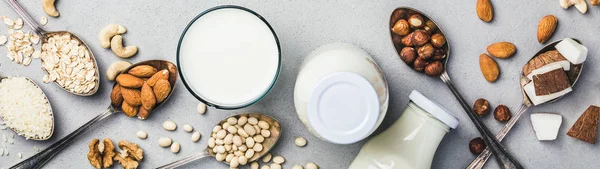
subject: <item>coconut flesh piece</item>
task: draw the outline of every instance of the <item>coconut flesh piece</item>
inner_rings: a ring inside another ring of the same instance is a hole
[[[564,71],[569,71],[571,63],[567,60],[561,60],[563,61],[559,61],[548,64],[538,69],[533,70],[530,74],[527,75],[527,78],[531,80],[532,80],[534,75],[540,74],[544,74],[551,71],[556,69],[563,68]]]
[[[548,95],[537,96],[535,93],[536,89],[535,91],[534,83],[532,81],[524,86],[524,90],[527,95],[532,103],[537,106],[538,105],[549,101],[560,97],[572,91],[572,87],[571,89],[570,87],[559,92]]]
[[[534,113],[536,114],[531,114],[531,121],[533,128],[534,131],[538,140],[542,141],[547,140],[554,140],[557,138],[558,132],[562,122],[562,116],[558,114],[550,113]]]
[[[584,62],[586,60],[588,51],[587,47],[584,46],[580,44],[572,39],[568,38],[566,38],[557,44],[555,47],[560,53],[562,55],[573,64],[580,64]]]

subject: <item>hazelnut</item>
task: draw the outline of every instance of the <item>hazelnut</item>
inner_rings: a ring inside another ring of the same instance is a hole
[[[412,33],[413,45],[420,46],[422,46],[429,42],[430,38],[430,37],[425,31],[421,30],[417,30]]]
[[[446,39],[442,34],[438,33],[431,36],[431,42],[435,47],[440,48],[446,43]]]
[[[403,19],[401,19],[393,26],[392,31],[397,34],[403,36],[405,36],[409,34],[410,33],[410,29],[409,25],[407,21]]]
[[[397,45],[398,44],[402,44],[402,36],[396,34],[392,34],[392,40],[393,44]]]
[[[408,20],[409,23],[412,28],[422,28],[425,26],[425,22],[424,18],[421,15],[417,14],[413,14],[415,15],[411,15]]]
[[[503,105],[500,105],[495,109],[494,114],[494,118],[499,121],[501,122],[505,122],[509,120],[511,117],[511,113],[507,106]]]
[[[440,75],[444,71],[442,62],[438,61],[434,61],[426,66],[424,72],[425,70],[425,74],[431,77],[436,77]]]
[[[442,60],[446,58],[446,54],[444,49],[437,48],[436,50],[435,48],[432,59],[435,60]]]
[[[489,110],[489,103],[486,99],[480,98],[474,103],[473,107],[473,111],[477,114],[481,116],[484,116],[488,114]]]
[[[422,58],[423,59],[428,59],[432,57],[434,52],[434,47],[429,43],[419,48],[417,52],[418,52],[418,56]]]
[[[413,65],[414,70],[418,71],[420,72],[424,70],[425,68],[429,63],[428,61],[423,59],[419,57],[417,57],[414,62]]]
[[[405,9],[396,9],[392,14],[390,20],[390,25],[391,25],[395,24],[398,20],[402,19],[406,19],[408,16],[408,11]]]
[[[400,58],[406,63],[410,65],[411,64],[414,62],[417,56],[415,49],[411,47],[403,47],[400,53]]]
[[[413,37],[414,33],[415,32],[411,33],[401,39],[402,44],[405,46],[410,47],[414,46],[415,42],[414,44],[414,40]]]
[[[476,155],[477,155],[483,152],[487,146],[486,145],[483,139],[479,137],[472,139],[469,143],[469,148],[471,152],[472,153]]]
[[[431,34],[435,32],[436,30],[437,32],[437,27],[433,21],[429,20],[428,19],[425,23],[424,30]]]

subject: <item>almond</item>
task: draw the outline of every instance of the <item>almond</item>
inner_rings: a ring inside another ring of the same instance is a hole
[[[149,115],[151,111],[152,110],[146,110],[143,106],[139,108],[138,118],[143,120],[147,118]]]
[[[121,92],[125,102],[132,106],[138,106],[142,104],[141,97],[141,93],[138,89],[122,88],[121,87]]]
[[[157,71],[157,69],[151,66],[147,65],[139,65],[129,70],[128,73],[137,77],[141,77],[139,78],[146,77],[150,77],[156,73]]]
[[[135,107],[128,104],[127,102],[123,102],[122,107],[122,109],[125,114],[130,117],[135,117],[133,116],[137,115],[138,111],[138,107]]]
[[[128,74],[120,74],[116,79],[117,83],[123,87],[130,88],[140,88],[143,84],[145,82],[141,79],[132,75]]]
[[[590,0],[590,4],[596,6],[600,6],[600,0]]]
[[[491,0],[478,0],[476,6],[476,11],[478,16],[481,20],[485,22],[489,22],[492,20],[493,16],[493,7],[490,1]]]
[[[145,82],[152,87],[154,87],[154,86],[158,80],[163,79],[168,80],[169,78],[169,71],[167,69],[163,69],[155,74],[149,79]]]
[[[487,48],[488,53],[494,57],[503,59],[512,57],[516,51],[516,49],[515,45],[509,42],[500,42],[489,45]]]
[[[141,91],[141,97],[142,107],[146,110],[152,110],[156,103],[156,100],[155,95],[152,88],[146,83],[143,84]]]
[[[538,27],[537,35],[538,41],[541,44],[545,43],[553,34],[557,26],[558,21],[556,17],[552,15],[547,15],[540,20]]]
[[[118,84],[116,84],[113,88],[110,96],[111,100],[111,104],[114,106],[121,106],[121,105],[123,101],[123,97],[121,91],[121,86]]]
[[[495,61],[490,57],[486,54],[481,54],[480,57],[479,62],[480,60],[480,68],[483,75],[485,79],[489,82],[495,82],[498,78],[500,72],[499,67]]]
[[[162,102],[166,99],[170,92],[171,88],[170,84],[167,80],[161,79],[159,80],[158,80],[153,89],[154,89],[154,93],[156,97],[157,101],[157,103],[161,103]]]

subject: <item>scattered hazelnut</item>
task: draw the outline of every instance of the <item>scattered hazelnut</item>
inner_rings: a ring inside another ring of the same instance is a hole
[[[433,21],[429,20],[428,19],[425,23],[425,25],[424,30],[430,33],[431,34],[435,32],[436,30],[437,32],[437,27]]]
[[[446,58],[446,54],[444,49],[437,48],[439,49],[435,49],[433,55],[432,59],[435,60],[440,60],[440,61]]]
[[[436,77],[440,75],[444,71],[442,62],[438,61],[435,61],[429,64],[425,67],[425,74],[431,77]]]
[[[425,24],[425,21],[423,17],[422,16],[418,14],[413,14],[415,15],[411,15],[408,20],[409,23],[412,28],[423,28]]]
[[[420,46],[422,46],[429,42],[430,38],[430,37],[425,31],[419,30],[417,30],[413,32],[413,37],[412,35],[413,41],[413,45]]]
[[[417,52],[419,57],[423,59],[428,59],[432,57],[434,52],[434,47],[429,43],[419,48]]]
[[[411,64],[414,62],[417,56],[415,49],[411,47],[403,47],[400,54],[400,58],[406,63],[410,65]]]
[[[482,116],[484,116],[488,114],[489,110],[489,103],[486,99],[480,98],[474,103],[473,108],[474,112],[479,115]]]
[[[431,42],[435,47],[440,48],[446,43],[446,39],[445,38],[442,34],[438,33],[431,36]]]
[[[472,153],[476,155],[477,155],[483,152],[483,151],[486,147],[486,145],[483,139],[479,137],[472,139],[469,143],[469,148],[471,152]]]
[[[419,57],[418,56],[414,62],[413,66],[414,70],[418,71],[420,72],[424,70],[425,68],[429,63],[428,61],[423,59]]]
[[[392,29],[393,32],[399,35],[404,36],[408,35],[410,33],[410,29],[409,25],[407,21],[403,19],[402,19],[395,23],[395,24],[393,28]]]
[[[511,117],[511,113],[507,106],[503,105],[500,105],[495,109],[494,114],[494,118],[499,121],[501,122],[505,122],[509,120]]]

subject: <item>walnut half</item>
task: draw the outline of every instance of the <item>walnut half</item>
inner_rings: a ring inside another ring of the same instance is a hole
[[[97,139],[93,139],[89,144],[89,148],[90,150],[87,156],[89,161],[92,166],[98,169],[101,169],[102,157],[98,147],[99,140]]]
[[[116,153],[114,151],[115,146],[114,145],[110,139],[106,138],[101,142],[97,139],[93,139],[89,144],[89,148],[90,150],[88,154],[88,159],[91,165],[96,168],[99,169],[103,167],[104,168],[108,168],[112,166],[113,164],[113,157],[114,157]]]

